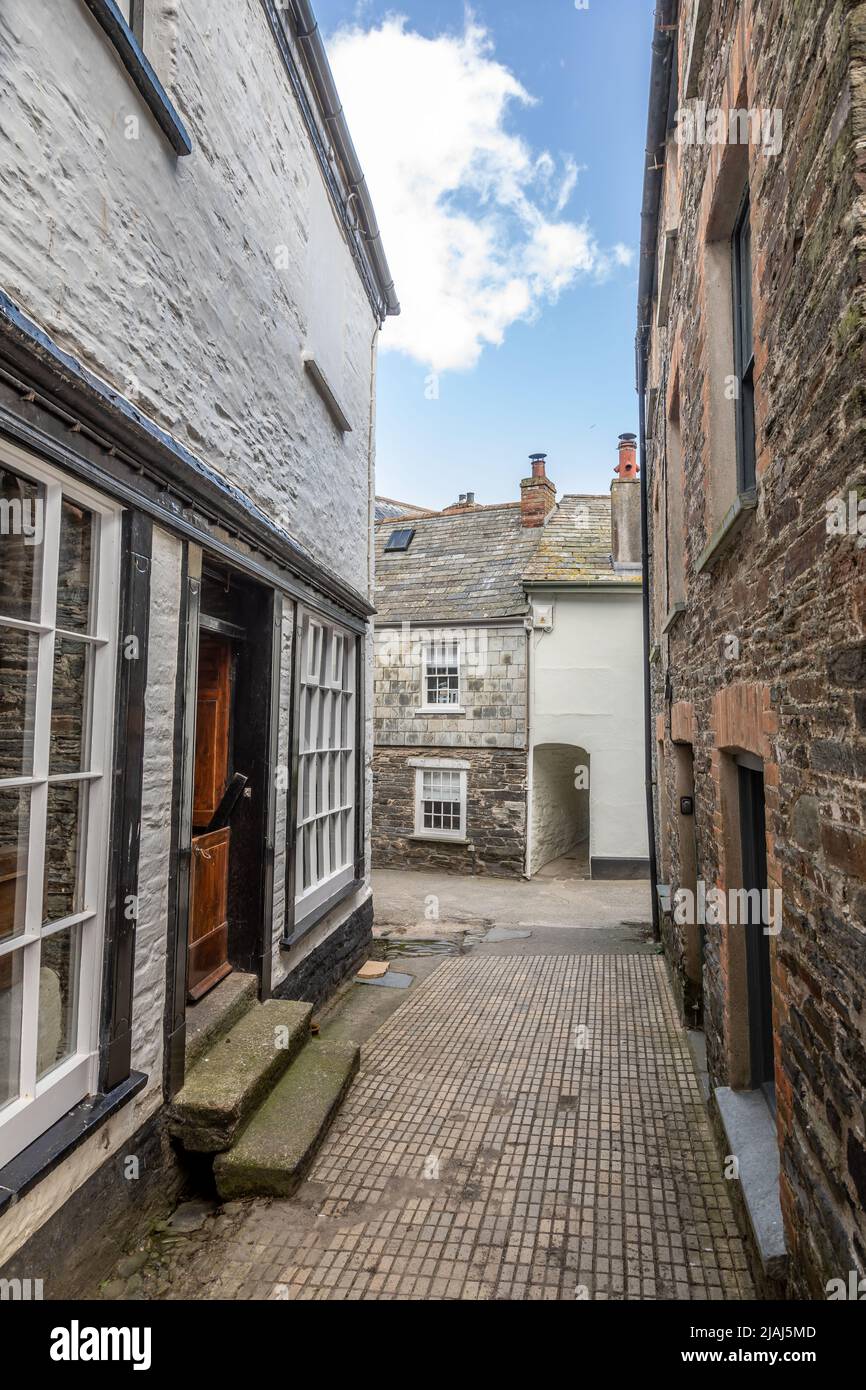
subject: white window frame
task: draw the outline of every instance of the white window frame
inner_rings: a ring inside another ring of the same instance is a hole
[[[415,821],[414,838],[429,840],[456,842],[466,842],[468,838],[467,820],[468,762],[451,759],[424,758],[411,760],[410,764],[415,770]],[[459,830],[432,829],[424,827],[424,773],[443,771],[459,775],[460,826]]]
[[[0,628],[33,634],[38,640],[32,774],[0,780],[0,787],[30,789],[25,931],[0,943],[0,957],[23,950],[23,973],[18,1098],[0,1109],[0,1166],[11,1160],[80,1101],[98,1090],[98,1047],[109,847],[122,508],[8,442],[0,442],[0,463],[44,487],[43,557],[39,621],[24,621],[2,616]],[[80,826],[84,845],[82,877],[84,908],[43,928],[42,904],[48,794],[50,784],[88,784],[87,807]],[[75,1050],[37,1081],[40,953],[43,938],[74,925],[79,928],[78,1011]],[[93,652],[90,691],[88,768],[82,772],[49,774],[49,755],[55,634],[88,644]],[[55,627],[61,508],[63,498],[83,507],[98,517],[98,537],[92,568],[92,632],[66,632]]]
[[[462,699],[462,677],[461,644],[459,638],[448,637],[431,639],[424,641],[421,666],[422,675],[421,702],[418,713],[456,716],[464,714]],[[450,669],[452,664],[437,659],[437,653],[446,647],[453,648],[455,655],[454,667],[457,678],[457,697],[454,703],[430,703],[429,698],[428,672],[435,667]]]
[[[324,906],[355,880],[356,858],[358,726],[358,694],[357,689],[358,635],[308,608],[299,606],[296,631],[300,649],[296,666],[298,684],[297,829],[295,851],[295,894],[293,936],[304,930],[312,918],[318,919]],[[338,862],[331,863],[336,851],[340,852]]]

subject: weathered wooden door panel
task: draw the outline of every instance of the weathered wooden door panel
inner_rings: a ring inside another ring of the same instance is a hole
[[[232,970],[227,960],[228,940],[227,902],[230,841],[230,827],[193,837],[192,848],[188,988],[189,997],[194,1000],[200,997]]]
[[[231,684],[231,648],[227,641],[203,632],[200,638],[198,680],[193,811],[193,825],[202,830],[210,824],[225,789],[228,776]]]
[[[228,962],[228,885],[230,842],[230,828],[209,829],[226,788],[229,776],[231,713],[231,645],[225,640],[205,632],[200,633],[194,775],[192,852],[189,927],[188,996],[195,1001],[232,970]]]

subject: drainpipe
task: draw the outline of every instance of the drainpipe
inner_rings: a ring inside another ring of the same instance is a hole
[[[352,205],[357,208],[360,230],[384,298],[385,315],[398,315],[401,309],[385,253],[371,198],[357,154],[355,150],[334,81],[319,27],[309,0],[291,0],[299,43],[312,81],[324,111],[326,127],[336,154],[345,172]]]
[[[653,940],[661,941],[660,917],[657,887],[658,875],[655,830],[654,738],[652,724],[652,699],[650,657],[650,570],[646,444],[645,399],[645,360],[643,345],[639,343],[637,354],[637,387],[639,398],[640,477],[641,499],[642,596],[643,620],[645,754],[645,781]]]
[[[653,935],[656,942],[661,939],[659,905],[657,891],[658,868],[656,850],[653,759],[654,741],[650,668],[651,605],[646,424],[646,385],[651,316],[656,278],[656,256],[660,202],[662,189],[670,104],[673,96],[671,80],[675,60],[678,0],[658,0],[654,21],[641,219],[641,239],[637,329],[635,346],[636,358],[636,385],[639,401],[639,436],[640,458],[644,673],[645,776]]]

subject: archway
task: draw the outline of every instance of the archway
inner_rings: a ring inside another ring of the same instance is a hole
[[[590,756],[584,748],[570,744],[551,743],[536,746],[533,753],[531,845],[529,871],[531,876],[543,871],[550,876],[589,878],[590,802]]]

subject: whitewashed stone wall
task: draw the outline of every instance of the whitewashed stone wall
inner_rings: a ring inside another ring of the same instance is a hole
[[[4,1264],[47,1219],[123,1145],[131,1158],[136,1156],[134,1134],[163,1105],[162,1070],[166,972],[166,937],[171,835],[174,717],[181,590],[181,542],[156,526],[153,537],[143,775],[144,792],[139,861],[139,919],[137,923],[134,972],[132,1068],[148,1075],[147,1087],[6,1212],[0,1224],[0,1267]]]
[[[365,594],[368,586],[368,438],[374,317],[346,242],[329,206],[319,168],[259,0],[153,0],[146,48],[194,143],[191,156],[176,159],[105,35],[81,0],[3,0],[0,17],[0,163],[4,170],[4,202],[0,230],[0,288],[63,347],[123,394],[197,456],[240,487],[321,562]],[[301,364],[307,348],[322,359],[353,432],[340,436]]]
[[[525,633],[522,628],[495,625],[483,628],[377,629],[374,647],[375,742],[379,745],[408,746],[525,748],[526,740],[527,673]],[[420,712],[423,704],[423,650],[428,642],[457,641],[461,644],[460,693],[462,714]]]
[[[153,533],[143,767],[143,788],[138,880],[139,916],[136,929],[132,1055],[132,1067],[149,1075],[149,1088],[161,1089],[166,975],[166,960],[174,759],[175,705],[182,575],[182,542],[155,526]]]

